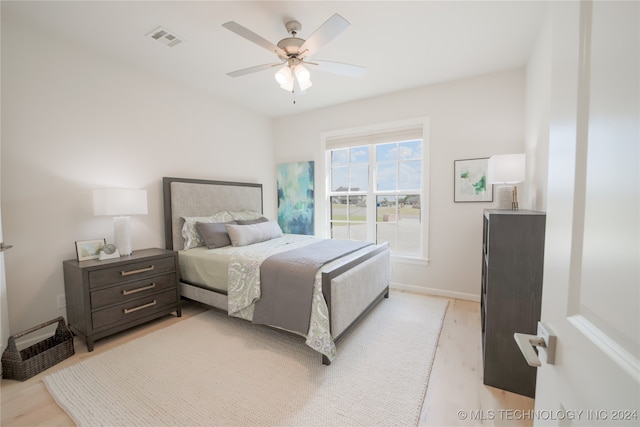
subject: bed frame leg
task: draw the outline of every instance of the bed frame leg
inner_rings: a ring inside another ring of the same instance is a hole
[[[389,296],[389,286],[388,288],[387,286],[386,291],[384,295],[384,298],[387,298],[388,300]]]
[[[331,362],[327,357],[326,355],[322,355],[322,364],[328,366],[332,363]]]

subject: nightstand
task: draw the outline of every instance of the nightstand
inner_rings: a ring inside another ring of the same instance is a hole
[[[177,252],[163,249],[145,249],[134,251],[131,255],[102,261],[96,260],[81,261],[69,260],[63,262],[68,323],[72,332],[84,337],[89,351],[93,351],[94,341],[176,311],[176,316],[181,317],[180,298],[178,282]]]

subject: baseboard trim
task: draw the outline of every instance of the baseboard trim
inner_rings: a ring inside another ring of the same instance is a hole
[[[432,295],[451,298],[470,301],[476,302],[480,302],[480,296],[478,295],[445,290],[412,285],[410,285],[392,282],[389,287],[393,289],[427,295]]]

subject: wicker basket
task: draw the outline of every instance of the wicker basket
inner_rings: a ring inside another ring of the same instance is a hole
[[[58,363],[74,354],[73,337],[71,332],[68,328],[63,317],[60,317],[41,324],[30,329],[10,336],[8,340],[8,345],[2,356],[2,370],[3,378],[24,381]],[[43,328],[57,322],[59,323],[53,336],[46,339],[20,351],[18,351],[15,341],[18,338]]]

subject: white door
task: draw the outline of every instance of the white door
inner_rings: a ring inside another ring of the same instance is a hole
[[[640,62],[639,5],[638,1],[620,2],[598,1],[592,2],[553,2],[552,7],[552,97],[550,114],[549,163],[545,263],[541,318],[557,335],[555,365],[547,364],[541,355],[542,365],[538,370],[534,419],[536,425],[614,425],[635,426],[640,424],[640,210],[639,206],[640,134]]]

